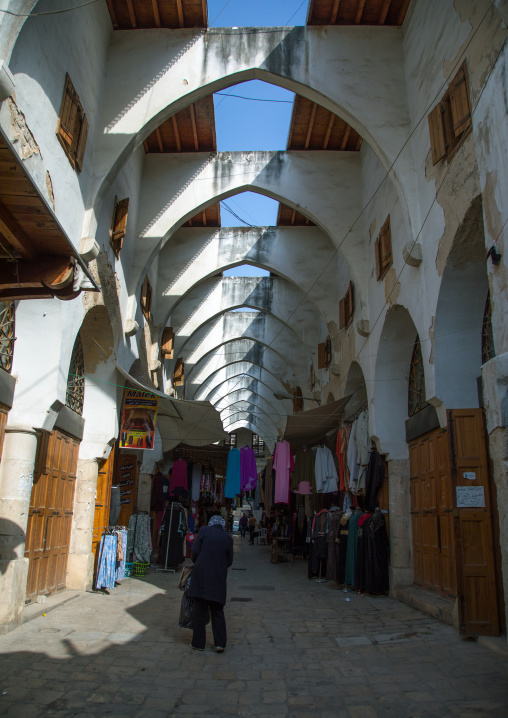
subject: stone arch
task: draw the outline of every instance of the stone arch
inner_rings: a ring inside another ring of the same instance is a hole
[[[408,376],[417,329],[407,309],[399,304],[390,308],[386,315],[380,338],[375,367],[374,410],[370,425],[374,427],[374,437],[377,441],[380,452],[389,455],[390,460],[408,458],[408,448],[405,438],[405,422],[408,417]]]
[[[85,422],[83,439],[80,449],[80,459],[106,458],[118,435],[118,407],[121,395],[115,365],[116,353],[113,333],[107,309],[104,305],[98,305],[87,311],[78,333],[82,343],[85,372],[85,389],[83,415]]]
[[[483,315],[489,286],[486,268],[482,205],[481,195],[474,199],[455,235],[442,278],[436,310],[433,351],[435,382],[435,402],[444,405],[445,409],[474,408],[479,406],[477,380],[481,374],[481,342]]]
[[[352,395],[346,407],[344,414],[345,418],[357,412],[361,406],[367,402],[368,398],[366,384],[362,368],[357,361],[353,361],[349,369],[346,381],[344,393],[345,396]]]
[[[196,400],[203,400],[209,396],[216,386],[222,384],[226,381],[240,381],[237,377],[247,376],[249,371],[254,371],[261,374],[266,373],[275,386],[280,387],[280,391],[286,391],[286,387],[281,378],[272,372],[264,366],[256,364],[252,362],[233,362],[226,367],[217,370],[208,377],[197,390],[193,398]]]
[[[209,392],[209,393],[199,398],[210,401],[215,406],[229,395],[231,386],[230,382],[235,381],[232,391],[233,395],[236,391],[242,391],[258,393],[263,392],[272,408],[276,407],[272,403],[274,399],[273,392],[267,382],[263,380],[264,372],[268,374],[266,368],[252,367],[249,371],[255,372],[254,374],[242,372],[231,377],[224,379],[215,385]],[[280,414],[286,417],[288,412],[292,412],[292,405],[291,400],[277,400],[277,405],[281,403],[284,411]]]

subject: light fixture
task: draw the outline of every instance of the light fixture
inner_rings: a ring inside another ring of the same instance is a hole
[[[286,392],[274,391],[273,394],[276,399],[281,400],[288,399],[292,400],[296,398],[300,399],[315,401],[320,407],[321,403],[320,400],[313,397],[307,397],[292,395]]]

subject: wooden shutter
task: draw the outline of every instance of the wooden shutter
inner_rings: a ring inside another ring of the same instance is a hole
[[[302,392],[300,387],[296,387],[293,396],[293,409],[294,413],[300,413],[303,409],[303,403]]]
[[[162,336],[161,347],[161,353],[164,358],[168,359],[172,359],[174,351],[174,339],[175,335],[172,327],[166,327],[163,332]]]
[[[57,127],[57,135],[73,166],[75,162],[75,158],[74,153],[77,146],[82,112],[78,97],[68,74],[67,73],[61,107]]]
[[[433,166],[446,155],[446,146],[445,133],[442,115],[441,102],[437,105],[428,116],[429,129],[431,145],[432,159]]]
[[[330,366],[332,358],[332,347],[331,340],[330,336],[328,336],[325,342],[324,356],[325,368],[327,368]]]
[[[346,326],[349,326],[352,320],[354,312],[353,284],[350,280],[348,289],[345,297],[346,303]]]
[[[346,325],[345,307],[346,308],[345,298],[342,298],[339,302],[339,329],[343,329]]]
[[[127,219],[128,213],[129,199],[127,198],[119,201],[116,197],[115,199],[115,207],[112,226],[111,237],[111,243],[115,253],[118,258],[126,232]]]
[[[325,368],[326,363],[325,356],[325,343],[320,343],[318,346],[318,369],[322,369]]]
[[[382,279],[385,275],[392,263],[391,229],[390,222],[390,217],[389,215],[384,224],[376,241],[376,264],[378,280]]]
[[[183,386],[184,382],[184,363],[182,358],[178,358],[175,367],[173,375],[173,386]]]
[[[151,296],[152,292],[150,282],[146,276],[141,290],[141,296],[140,301],[142,310],[147,320],[150,316],[151,302]]]
[[[79,138],[77,144],[75,159],[76,167],[80,172],[82,170],[85,148],[87,140],[89,126],[86,114],[84,114],[81,121],[81,125],[79,131]]]
[[[450,96],[450,103],[453,129],[455,137],[459,137],[471,124],[471,108],[470,104],[468,83],[465,64],[463,65],[451,83],[449,92]]]

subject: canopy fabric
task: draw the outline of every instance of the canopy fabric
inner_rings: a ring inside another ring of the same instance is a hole
[[[284,438],[289,441],[293,450],[295,450],[304,444],[313,445],[323,439],[328,432],[339,427],[339,419],[352,395],[352,394],[331,403],[297,414],[288,416]]]
[[[189,401],[174,399],[161,392],[146,386],[134,378],[125,370],[115,363],[116,367],[125,380],[134,387],[144,391],[152,393],[159,398],[158,407],[157,424],[162,441],[163,452],[169,451],[182,442],[192,446],[205,446],[228,437],[228,433],[224,431],[219,412],[207,401]]]

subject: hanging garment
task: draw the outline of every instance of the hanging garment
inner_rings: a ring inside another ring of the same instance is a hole
[[[116,526],[120,512],[121,508],[120,497],[120,486],[111,486],[111,498],[110,507],[109,522],[109,526]]]
[[[104,534],[101,539],[99,549],[99,563],[97,573],[96,588],[105,588],[109,590],[114,589],[116,568],[117,538],[117,534]]]
[[[179,459],[174,462],[170,478],[169,494],[174,495],[176,489],[180,488],[186,491],[188,490],[188,477],[187,473],[188,467],[186,462],[182,459]]]
[[[239,494],[241,489],[240,453],[239,449],[233,448],[228,453],[225,490],[224,494],[226,498],[233,498]]]
[[[301,493],[308,493],[301,490],[300,484],[309,485],[309,489],[312,488],[315,492],[316,488],[315,473],[315,459],[312,450],[307,448],[301,448],[296,453],[294,459],[294,469],[291,482],[291,490]]]
[[[251,447],[245,446],[240,449],[240,468],[241,490],[244,491],[250,491],[256,488],[257,484],[257,468],[254,450]]]
[[[340,521],[338,558],[338,565],[337,578],[339,585],[343,585],[345,582],[345,574],[347,553],[348,537],[348,529],[350,514],[349,512],[345,512],[342,516]]]
[[[149,563],[152,547],[150,527],[150,520],[148,514],[140,512],[131,516],[129,520],[128,532],[127,555],[130,556],[132,552],[133,562]]]
[[[357,492],[357,486],[359,473],[358,460],[358,456],[356,446],[356,420],[352,425],[348,443],[347,460],[350,475],[349,482],[349,487],[352,492]]]
[[[166,510],[162,526],[161,547],[161,561],[164,566],[176,566],[184,562],[184,547],[185,537],[188,532],[188,528],[186,512],[182,506],[178,503],[173,503]]]
[[[355,587],[356,573],[357,549],[358,543],[358,522],[362,514],[362,511],[357,511],[349,518],[348,533],[348,540],[346,562],[345,578],[344,582],[349,585]]]
[[[367,556],[369,569],[366,590],[372,593],[386,593],[389,589],[389,573],[388,569],[389,555],[389,540],[386,525],[385,517],[381,511],[375,511],[373,515],[366,531],[367,535]]]
[[[294,467],[294,462],[289,442],[284,440],[277,443],[275,450],[274,466],[275,472],[275,495],[274,500],[276,504],[279,503],[289,504],[290,473]]]
[[[340,510],[329,511],[329,526],[327,538],[328,546],[327,568],[326,577],[329,580],[334,580],[338,581],[339,551],[340,533],[340,522],[342,515],[342,511]]]
[[[344,430],[340,428],[337,433],[336,446],[336,454],[338,461],[339,467],[338,471],[339,477],[339,490],[344,492],[345,488],[344,461],[344,455],[342,449],[343,444],[344,440],[343,436]]]
[[[360,591],[368,591],[369,582],[369,562],[367,553],[368,539],[367,537],[368,527],[373,514],[366,512],[362,513],[358,521],[358,532],[357,557],[355,571],[355,587]]]
[[[315,475],[317,491],[321,493],[325,493],[337,491],[337,485],[338,477],[332,453],[326,446],[317,447],[315,463]]]
[[[160,471],[155,474],[152,487],[150,509],[152,511],[162,511],[165,506],[165,501],[168,497],[169,487],[169,478],[160,472]]]
[[[192,479],[191,493],[191,497],[193,501],[198,501],[200,493],[200,484],[202,472],[202,468],[203,468],[201,464],[193,464]]]
[[[127,539],[128,531],[123,529],[117,532],[121,539],[121,544],[122,556],[121,560],[117,564],[116,573],[115,577],[116,581],[122,581],[125,577],[125,567],[127,552]]]
[[[371,452],[366,475],[366,485],[365,508],[373,512],[378,505],[378,493],[383,483],[385,474],[385,463],[383,458],[375,449]]]
[[[357,460],[359,468],[359,474],[357,484],[358,491],[365,489],[365,483],[367,467],[369,461],[370,455],[369,424],[368,412],[365,409],[358,417],[356,421],[356,431],[355,438],[357,454]]]

